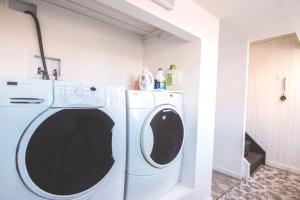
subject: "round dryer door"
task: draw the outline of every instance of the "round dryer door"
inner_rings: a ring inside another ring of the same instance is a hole
[[[114,123],[107,113],[99,109],[50,109],[30,124],[20,141],[17,157],[18,165],[18,169],[25,184],[34,192],[40,196],[50,199],[71,199],[93,191],[102,180],[107,176],[114,164],[114,160],[112,150],[112,131]]]
[[[184,127],[182,118],[173,106],[166,106],[161,106],[152,111],[145,121],[142,129],[141,140],[141,148],[145,159],[153,166],[159,168],[163,168],[169,165],[178,158],[183,145],[184,135]]]

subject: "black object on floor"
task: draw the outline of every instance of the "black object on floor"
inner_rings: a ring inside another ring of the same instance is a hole
[[[266,156],[266,152],[260,147],[254,139],[250,137],[248,133],[246,133],[245,142],[245,147],[244,156],[250,164],[250,172],[252,175],[254,171],[261,165],[265,165]]]

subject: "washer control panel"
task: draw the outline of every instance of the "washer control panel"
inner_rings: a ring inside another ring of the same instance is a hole
[[[108,86],[107,88],[106,86],[106,98],[107,106],[109,107],[114,106],[112,107],[120,106],[122,107],[126,105],[125,100],[125,88],[121,87],[112,87]]]
[[[84,84],[72,82],[55,81],[57,82],[54,82],[54,100],[53,107],[98,107],[105,106],[106,102],[105,95],[105,87],[101,86],[97,86],[92,84]]]

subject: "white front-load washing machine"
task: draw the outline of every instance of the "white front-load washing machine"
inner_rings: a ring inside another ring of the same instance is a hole
[[[153,200],[158,198],[167,192],[178,183],[180,175],[184,137],[183,108],[183,94],[174,92],[137,91],[129,90],[127,93],[127,132],[128,136],[127,155],[126,183],[125,196],[126,200]]]
[[[0,157],[1,161],[0,170],[0,200],[43,200],[47,199],[54,200],[123,200],[124,191],[126,152],[126,121],[125,92],[123,88],[105,87],[97,85],[66,82],[55,82],[40,80],[5,78],[0,78]]]

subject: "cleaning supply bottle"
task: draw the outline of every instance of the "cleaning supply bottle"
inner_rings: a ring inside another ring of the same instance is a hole
[[[147,69],[149,68],[145,67],[142,72],[142,73],[139,78],[139,86],[140,90],[153,90],[154,88],[154,79],[152,73]]]
[[[179,90],[181,87],[181,75],[180,70],[179,72],[176,68],[176,65],[172,64],[172,66],[171,64],[168,73],[167,71],[166,80],[166,88],[169,90]]]
[[[164,76],[164,73],[162,68],[159,68],[157,73],[155,77],[155,81],[154,88],[156,90],[165,90],[166,88],[166,80]]]

